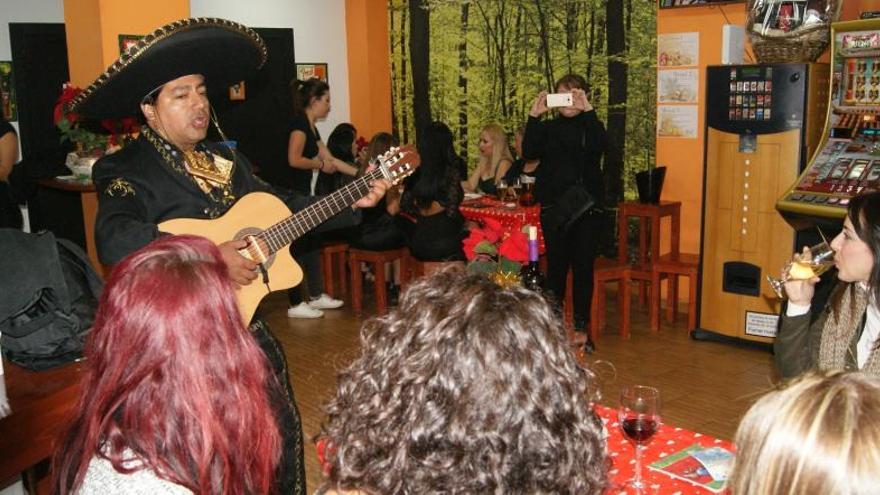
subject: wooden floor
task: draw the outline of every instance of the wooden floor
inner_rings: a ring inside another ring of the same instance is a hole
[[[633,304],[631,337],[626,341],[616,334],[616,307],[608,307],[609,323],[597,345],[597,352],[588,356],[580,355],[601,379],[601,403],[615,407],[621,385],[638,383],[658,387],[662,393],[664,422],[731,440],[740,418],[757,397],[770,388],[775,378],[770,354],[765,351],[711,342],[691,341],[684,328],[686,317],[680,316],[674,328],[665,323],[659,333],[649,332],[647,312]],[[361,320],[346,309],[325,311],[325,317],[317,320],[288,319],[286,315],[286,296],[281,293],[269,296],[262,305],[271,328],[285,348],[298,405],[303,418],[306,441],[306,461],[309,492],[319,487],[321,476],[312,439],[318,432],[322,415],[321,406],[335,391],[335,372],[358,355],[358,331]],[[368,303],[364,311],[372,311],[372,305]],[[609,294],[609,301],[617,300]]]

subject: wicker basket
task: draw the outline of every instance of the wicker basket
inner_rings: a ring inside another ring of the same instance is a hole
[[[749,14],[746,28],[753,50],[758,61],[764,63],[801,62],[813,62],[821,56],[830,42],[830,31],[831,23],[837,19],[842,5],[842,1],[834,0],[828,0],[829,21],[798,27],[786,33],[763,34],[752,29],[755,23],[753,5],[756,0],[749,0]]]

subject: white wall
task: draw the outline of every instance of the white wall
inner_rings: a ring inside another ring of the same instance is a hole
[[[191,16],[196,17],[217,17],[226,18],[251,27],[276,28],[292,28],[294,37],[294,54],[296,62],[328,62],[328,76],[330,87],[332,109],[326,121],[318,124],[321,135],[326,140],[335,126],[339,123],[348,121],[350,117],[345,19],[345,0],[190,0]]]
[[[12,60],[8,25],[10,22],[17,23],[64,23],[63,0],[0,0],[0,61]],[[12,122],[13,126],[18,130],[18,122]],[[15,67],[13,62],[13,72]],[[23,110],[19,108],[19,113]]]

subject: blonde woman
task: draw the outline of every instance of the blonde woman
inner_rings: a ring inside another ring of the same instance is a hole
[[[467,180],[462,182],[463,189],[467,192],[480,192],[488,194],[495,194],[497,190],[497,184],[505,175],[512,164],[513,159],[509,149],[508,140],[503,128],[497,124],[489,124],[482,128],[479,137],[479,146],[480,154],[478,165]]]
[[[769,393],[752,406],[743,419],[736,434],[737,457],[728,485],[734,495],[793,494],[876,494],[880,488],[880,382],[862,373],[839,372],[808,374],[792,382],[785,388]]]

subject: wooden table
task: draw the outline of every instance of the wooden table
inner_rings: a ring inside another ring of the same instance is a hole
[[[94,237],[96,216],[98,203],[97,196],[93,183],[90,181],[68,180],[63,180],[56,178],[39,180],[39,185],[47,188],[72,194],[78,194],[82,210],[83,231],[85,239],[85,249],[94,267],[99,274],[103,274],[103,268],[98,259],[96,245]]]
[[[526,207],[513,203],[504,203],[492,197],[484,196],[477,199],[464,201],[459,208],[465,219],[478,222],[486,217],[500,222],[507,231],[521,230],[524,225],[533,225],[538,226],[539,252],[544,253],[545,248],[543,234],[540,221],[540,205]]]
[[[5,381],[12,411],[12,415],[0,420],[0,482],[11,478],[53,455],[56,442],[66,426],[80,394],[80,380],[85,368],[84,363],[73,363],[41,372],[31,372],[4,360]]]

